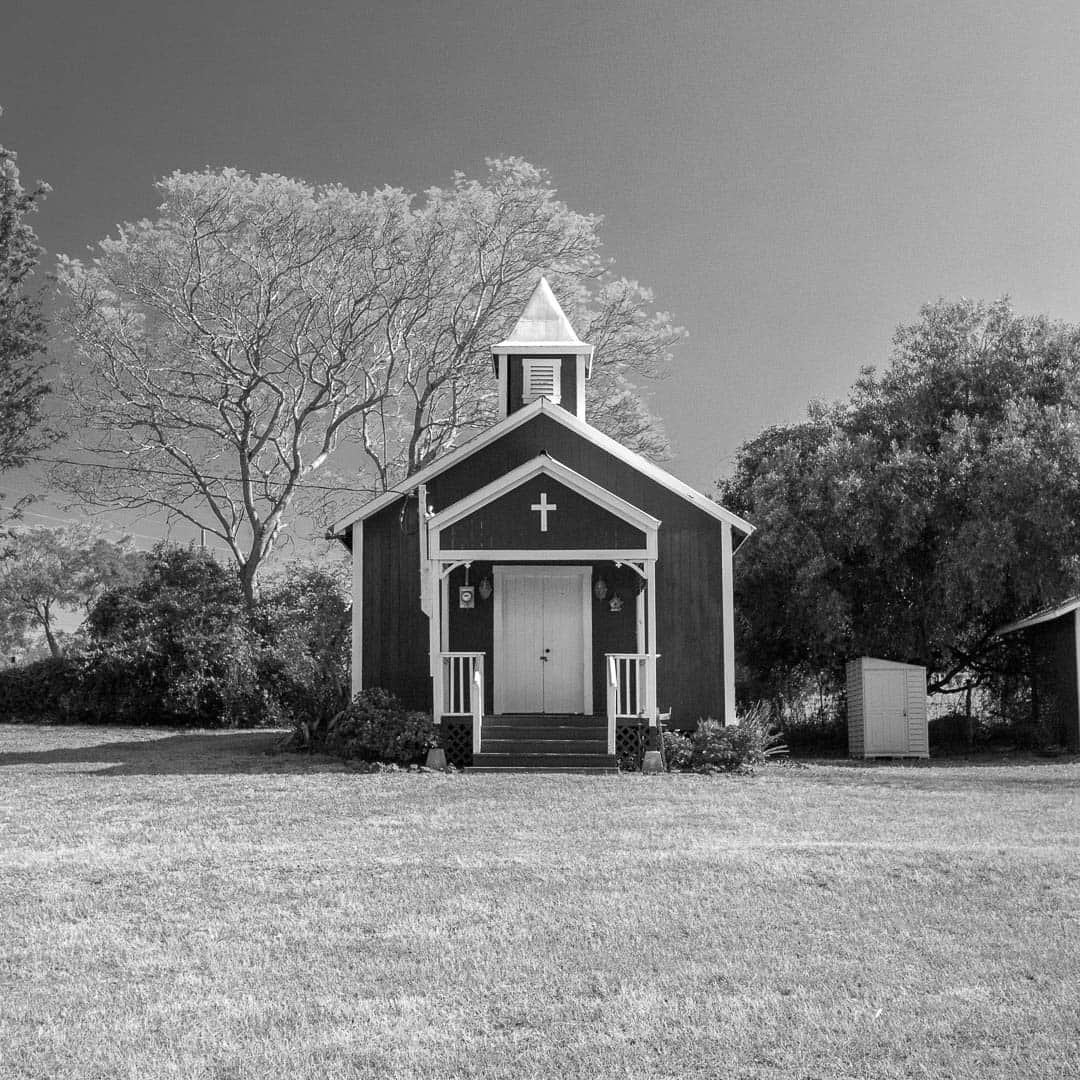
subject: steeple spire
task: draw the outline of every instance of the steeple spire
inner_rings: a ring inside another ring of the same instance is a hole
[[[581,419],[585,419],[584,381],[591,375],[593,347],[581,341],[563,311],[546,278],[541,277],[507,339],[492,346],[493,364],[499,383],[499,413],[501,417],[541,397],[572,412]]]
[[[499,351],[508,346],[539,345],[558,351],[559,346],[581,346],[581,342],[558,302],[546,278],[542,276],[508,338],[492,350]]]

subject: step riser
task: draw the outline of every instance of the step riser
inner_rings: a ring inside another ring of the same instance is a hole
[[[484,714],[484,722],[518,722],[524,720],[567,722],[572,723],[585,722],[594,724],[603,722],[605,716],[601,714],[580,714],[576,713],[568,714],[546,713],[503,713],[499,714]]]
[[[534,767],[509,766],[487,767],[483,766],[479,767],[473,766],[467,771],[471,774],[481,773],[492,774],[516,774],[545,773],[563,775],[610,775],[619,773],[619,769],[615,767],[558,767],[554,766]]]
[[[503,767],[539,769],[552,768],[615,768],[617,764],[614,755],[600,754],[573,754],[563,753],[541,754],[515,753],[481,753],[473,756],[473,767]]]
[[[507,728],[482,728],[481,737],[486,743],[489,739],[495,739],[501,742],[522,742],[540,740],[544,742],[565,742],[569,743],[594,742],[607,742],[607,731],[562,731],[550,728],[527,728],[515,732]]]
[[[553,727],[579,729],[606,728],[607,722],[605,717],[546,714],[526,714],[511,716],[501,714],[483,717],[483,726],[514,727]]]
[[[584,754],[588,753],[607,754],[607,739],[577,739],[573,740],[553,739],[493,738],[484,733],[481,750],[485,753],[501,753]]]

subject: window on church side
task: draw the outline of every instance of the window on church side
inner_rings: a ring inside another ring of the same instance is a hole
[[[561,402],[561,387],[560,378],[561,360],[557,358],[523,358],[523,403],[527,404],[541,397],[545,397],[554,403]]]

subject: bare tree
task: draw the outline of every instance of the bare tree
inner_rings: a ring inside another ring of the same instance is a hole
[[[558,198],[547,173],[518,158],[490,161],[483,182],[458,174],[451,189],[431,189],[413,219],[413,267],[388,314],[387,343],[395,374],[394,391],[379,408],[364,414],[356,434],[369,464],[372,490],[381,492],[496,419],[495,383],[491,377],[490,345],[505,336],[520,313],[541,274],[545,274],[583,338],[594,345],[594,382],[589,398],[591,422],[632,448],[658,458],[669,450],[660,423],[644,407],[630,376],[662,377],[671,359],[671,349],[685,334],[665,313],[650,312],[651,294],[636,283],[611,277],[600,258],[599,217],[573,212]]]
[[[380,493],[493,419],[494,393],[489,348],[516,318],[541,273],[546,274],[586,333],[596,335],[597,417],[604,429],[646,452],[661,454],[667,445],[656,421],[643,409],[628,376],[661,374],[681,333],[664,314],[650,314],[648,291],[607,274],[599,256],[598,218],[574,212],[558,199],[546,173],[519,159],[490,161],[483,181],[457,175],[452,186],[415,198],[393,188],[357,195],[341,187],[316,188],[277,176],[251,177],[233,170],[174,175],[158,184],[163,200],[156,220],[124,225],[89,264],[63,259],[59,277],[69,299],[64,318],[74,344],[71,389],[85,466],[59,470],[59,483],[96,507],[153,507],[208,530],[232,551],[249,603],[257,593],[258,574],[322,466],[346,436],[360,448],[362,479],[348,485]]]
[[[256,593],[258,571],[280,537],[301,482],[327,460],[345,426],[386,400],[392,359],[381,345],[386,287],[393,283],[407,226],[407,199],[392,190],[358,196],[338,187],[320,189],[272,175],[254,178],[229,170],[219,173],[175,174],[158,184],[164,199],[157,220],[123,226],[89,265],[64,259],[59,277],[69,296],[65,319],[76,346],[71,391],[83,448],[92,452],[94,465],[59,470],[60,483],[89,503],[109,507],[154,507],[206,529],[229,546],[250,602]]]

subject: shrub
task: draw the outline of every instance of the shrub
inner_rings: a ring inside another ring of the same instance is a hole
[[[692,764],[693,744],[691,738],[680,732],[664,730],[663,737],[664,760],[668,770],[681,770],[689,768]]]
[[[293,564],[263,592],[258,605],[257,629],[265,649],[260,659],[260,679],[266,691],[281,708],[284,719],[297,725],[299,742],[305,743],[313,736],[319,738],[331,719],[349,704],[349,658],[351,635],[351,609],[345,597],[344,584],[338,577],[317,567]]]
[[[848,745],[848,736],[846,720],[842,715],[831,715],[821,712],[801,717],[787,717],[782,720],[780,729],[784,742],[793,754],[833,757],[846,756]]]
[[[701,720],[691,738],[692,750],[692,767],[704,771],[750,771],[763,764],[769,758],[787,752],[787,747],[781,743],[782,736],[774,730],[769,719],[768,710],[759,702],[750,708],[736,725],[725,727],[718,721],[711,718]]]
[[[84,720],[214,727],[254,726],[278,720],[272,697],[260,685],[261,643],[251,627],[238,576],[233,570],[220,566],[207,552],[159,544],[148,556],[143,579],[105,594],[92,608],[87,619],[90,642],[80,694]]]
[[[422,764],[428,748],[437,745],[437,732],[429,713],[407,710],[394,695],[380,688],[372,688],[359,692],[349,705],[329,721],[321,748],[346,758],[398,764]]]
[[[67,721],[74,718],[69,715],[72,701],[76,696],[71,692],[78,687],[80,679],[80,665],[76,660],[66,657],[49,657],[30,664],[0,669],[0,719],[6,722],[33,722]]]

